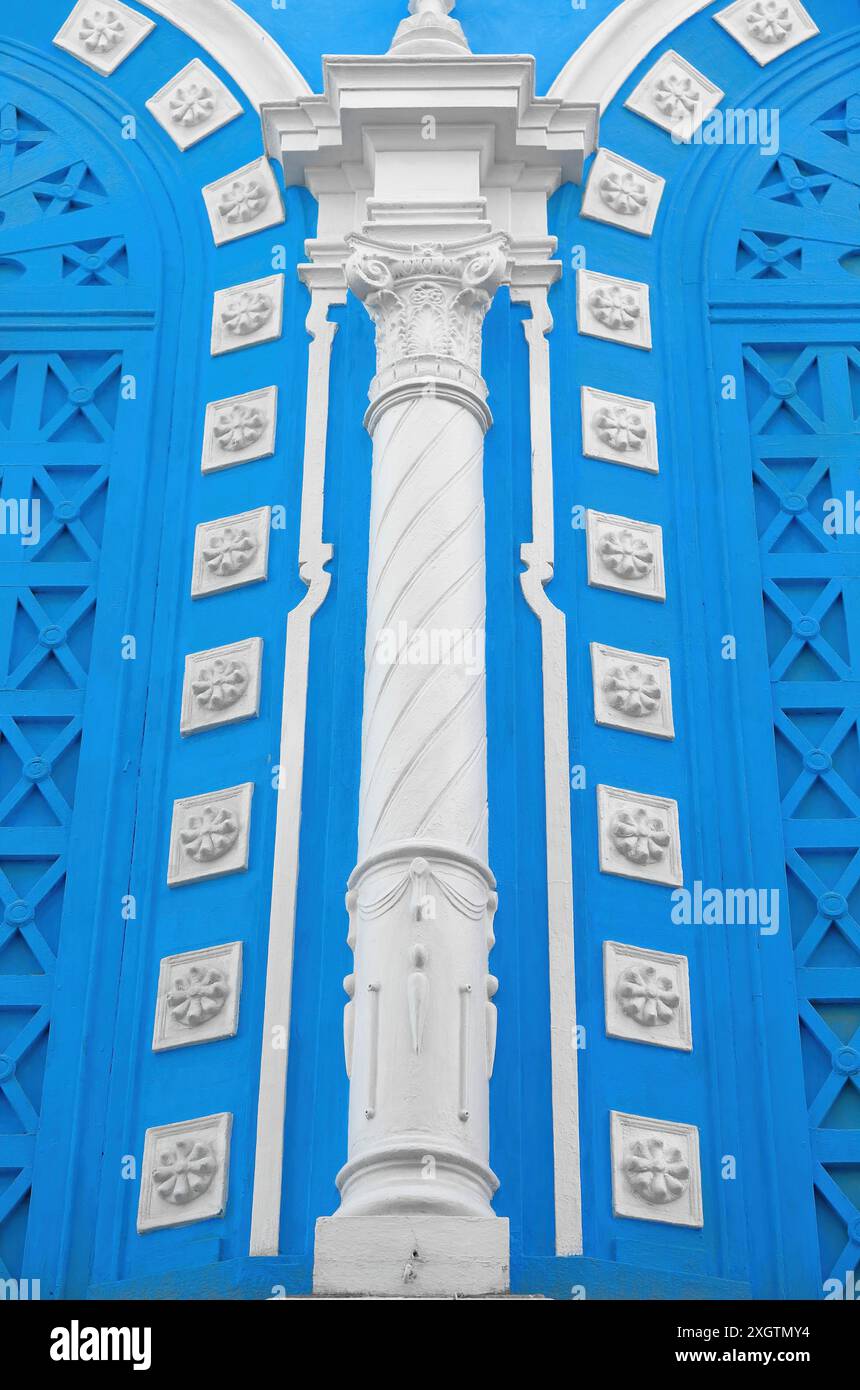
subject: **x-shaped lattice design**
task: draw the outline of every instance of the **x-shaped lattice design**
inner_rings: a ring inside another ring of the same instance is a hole
[[[105,285],[125,285],[127,277],[118,266],[126,250],[124,237],[116,236],[94,243],[86,243],[82,245],[67,245],[62,248],[64,263],[64,279],[67,284],[80,285],[100,284]]]
[[[849,900],[860,879],[860,849],[854,854],[834,883],[825,883],[796,848],[787,849],[786,865],[811,896],[816,905],[815,912],[802,934],[798,936],[795,947],[795,959],[798,967],[804,967],[813,956],[834,922],[838,920],[840,930],[848,943],[856,950],[860,967],[860,924],[849,911]]]
[[[80,515],[86,506],[109,481],[109,471],[106,464],[93,468],[90,476],[72,497],[58,487],[58,480],[49,467],[35,465],[31,472],[32,479],[53,511],[48,518],[40,511],[39,541],[34,545],[24,549],[24,555],[31,560],[39,557],[63,530],[67,529],[87,559],[97,562],[100,552],[98,542],[84,524]],[[62,480],[61,471],[58,476]]]
[[[817,129],[852,150],[860,150],[860,92],[851,96],[828,112],[814,124]]]
[[[808,370],[816,362],[817,350],[813,347],[804,348],[789,367],[778,370],[767,363],[754,347],[749,346],[744,349],[744,360],[763,382],[769,393],[769,398],[758,407],[750,422],[752,433],[762,434],[780,409],[787,408],[811,433],[825,433],[825,424],[800,394],[799,384]]]
[[[56,963],[54,953],[36,923],[38,906],[46,900],[58,883],[64,878],[66,870],[66,856],[61,854],[51,858],[49,865],[24,895],[20,896],[5,872],[0,867],[0,951],[16,933],[20,933],[23,940],[45,974],[52,974]]]
[[[760,194],[769,199],[799,206],[814,214],[826,203],[826,193],[841,181],[834,175],[787,154],[780,154],[759,189]]]
[[[17,591],[18,602],[36,628],[36,641],[33,647],[8,674],[5,683],[7,689],[22,688],[43,663],[53,654],[76,688],[83,689],[88,675],[72,651],[68,641],[70,633],[95,605],[95,591],[87,587],[63,614],[61,623],[49,617],[31,589],[24,588]]]
[[[850,679],[852,675],[850,668],[832,645],[821,633],[821,623],[833,605],[841,599],[843,580],[833,579],[827,582],[808,610],[803,612],[772,579],[764,582],[764,593],[778,611],[791,627],[791,635],[771,662],[771,678],[775,681],[783,678],[804,647],[808,646],[833,673],[837,679]]]
[[[9,176],[16,159],[31,149],[45,141],[54,138],[53,133],[41,123],[13,103],[8,101],[0,103],[0,186],[5,183]]]
[[[16,401],[13,412],[17,437],[24,435],[30,442],[47,443],[80,411],[101,441],[108,441],[113,433],[113,427],[95,399],[105,384],[121,372],[122,354],[88,354],[86,375],[77,375],[60,353],[19,354],[10,352],[0,363],[0,383],[12,374],[16,374]],[[25,367],[30,375],[37,369],[42,375],[42,390],[30,393],[30,420],[22,421],[17,399],[17,377]],[[61,403],[57,403],[44,415],[45,388],[50,376],[66,398]],[[10,435],[0,422],[0,437]]]
[[[847,737],[857,728],[857,710],[844,709],[825,736],[816,746],[803,734],[784,709],[776,708],[774,716],[775,725],[803,760],[804,767],[782,799],[783,815],[791,818],[815,782],[820,779],[843,805],[851,816],[860,817],[860,798],[833,766],[834,756]]]
[[[737,279],[780,278],[787,279],[801,275],[803,271],[802,263],[803,241],[794,237],[770,237],[752,230],[745,230],[740,233],[738,253]]]
[[[71,808],[51,776],[53,766],[80,736],[82,725],[81,716],[74,716],[47,746],[40,753],[33,748],[16,719],[9,716],[0,716],[0,739],[5,739],[20,761],[21,773],[8,788],[0,787],[0,827],[4,824],[15,809],[34,787],[42,796],[59,824],[66,827],[71,819]]]
[[[848,1237],[845,1245],[828,1274],[829,1278],[844,1281],[846,1272],[855,1268],[860,1260],[860,1211],[848,1198],[821,1162],[814,1162],[813,1180],[822,1197],[845,1226]]]
[[[833,548],[832,541],[825,534],[820,520],[811,513],[809,506],[809,497],[828,472],[829,464],[827,459],[811,461],[808,472],[787,490],[764,459],[753,460],[753,475],[775,498],[779,504],[780,510],[760,535],[761,552],[768,552],[774,547],[791,524],[794,519],[807,531],[821,549]]]

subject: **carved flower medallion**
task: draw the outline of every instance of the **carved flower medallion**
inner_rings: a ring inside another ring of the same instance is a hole
[[[600,538],[598,549],[601,558],[606,567],[623,579],[642,579],[651,571],[654,561],[654,553],[651,544],[644,536],[629,529],[606,531]]]
[[[625,407],[615,406],[608,406],[599,410],[594,417],[594,428],[602,442],[621,452],[641,450],[648,432],[641,415]]]
[[[688,1189],[690,1178],[690,1170],[679,1147],[667,1144],[663,1139],[655,1135],[648,1138],[631,1142],[624,1157],[623,1166],[626,1178],[633,1191],[646,1202],[656,1205],[664,1205],[678,1200]]]
[[[670,976],[658,974],[656,966],[646,964],[639,966],[631,966],[620,973],[616,987],[616,996],[623,1014],[645,1027],[665,1026],[673,1020],[680,1006],[680,997]]]
[[[173,1146],[165,1148],[159,1156],[159,1161],[153,1172],[153,1183],[158,1194],[170,1204],[183,1205],[196,1199],[208,1189],[215,1175],[217,1165],[211,1146],[201,1141],[188,1138],[178,1138]]]
[[[641,308],[634,294],[616,285],[599,286],[591,291],[588,302],[592,312],[599,322],[614,330],[631,330],[641,315]]]
[[[628,171],[610,170],[600,181],[598,188],[602,201],[614,211],[626,216],[633,216],[648,205],[648,191],[645,184]]]
[[[249,530],[243,527],[234,527],[230,526],[219,532],[212,533],[208,538],[203,550],[204,559],[209,569],[220,577],[224,577],[234,575],[247,566],[257,552],[258,542]]]
[[[218,859],[228,852],[237,841],[239,833],[239,821],[233,813],[222,807],[211,805],[204,808],[201,812],[192,814],[180,834],[180,840],[189,857],[199,863],[207,863]]]
[[[637,718],[653,714],[660,704],[662,693],[660,685],[652,672],[645,670],[637,663],[626,665],[614,665],[607,670],[602,683],[609,705],[623,713]]]
[[[793,21],[788,6],[780,3],[776,0],[757,0],[746,15],[746,21],[752,36],[760,42],[770,44],[780,44],[786,41],[793,27]]]
[[[258,441],[262,435],[267,423],[266,417],[257,406],[236,403],[218,415],[213,431],[214,436],[221,448],[229,452],[236,452],[252,445]]]
[[[701,100],[701,91],[690,78],[681,74],[668,72],[656,82],[653,94],[654,102],[660,112],[672,121],[679,121],[686,115],[694,114]]]
[[[125,25],[116,11],[110,8],[102,8],[96,7],[82,18],[79,34],[80,39],[89,51],[95,53],[106,53],[124,40]]]
[[[224,189],[218,203],[218,210],[227,222],[233,224],[254,221],[269,203],[269,193],[258,180],[252,178],[235,180]]]
[[[194,1028],[208,1021],[222,1009],[229,993],[224,976],[220,970],[192,965],[184,974],[176,977],[167,997],[167,1004],[172,1018],[181,1025]]]
[[[192,690],[199,705],[207,710],[218,711],[230,707],[238,701],[247,689],[250,679],[248,669],[244,662],[236,659],[218,658],[201,667],[196,677],[192,682]]]
[[[214,111],[216,104],[215,94],[208,85],[191,81],[177,87],[172,94],[169,101],[170,116],[172,121],[186,128],[194,127],[210,117]]]
[[[670,836],[662,820],[649,814],[643,807],[616,813],[611,823],[611,834],[614,845],[623,856],[635,864],[645,865],[661,861],[670,842]]]
[[[244,291],[228,302],[227,306],[222,310],[221,317],[224,326],[229,333],[240,336],[245,336],[258,330],[271,317],[273,310],[273,302],[269,296],[259,291]]]

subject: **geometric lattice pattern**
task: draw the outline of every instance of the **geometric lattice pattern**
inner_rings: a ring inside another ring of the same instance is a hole
[[[21,1273],[33,1157],[37,1134],[66,871],[67,844],[75,792],[107,492],[109,456],[120,395],[122,355],[114,350],[37,349],[25,328],[20,335],[21,348],[0,350],[0,503],[0,871],[0,1278]],[[99,296],[129,279],[125,242],[110,223],[110,204],[100,180],[61,138],[13,102],[0,102],[0,288],[46,289],[44,307],[56,305],[58,294],[93,295],[91,303],[75,299],[76,313],[98,310]],[[21,543],[28,528],[32,544]]]
[[[860,539],[851,520],[844,534],[828,534],[826,501],[860,495],[857,442],[860,414],[860,351],[854,343],[806,346],[801,332],[796,346],[760,342],[747,347],[744,356],[777,757],[806,1096],[813,1157],[822,1280],[839,1278],[860,1266],[860,733]],[[816,182],[804,191],[817,202],[824,185]],[[791,185],[791,161],[781,161],[787,185]]]

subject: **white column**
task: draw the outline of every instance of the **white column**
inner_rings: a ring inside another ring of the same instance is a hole
[[[498,1288],[508,1231],[489,1206],[497,1181],[489,1166],[489,1088],[496,1034],[495,979],[488,969],[496,896],[487,861],[486,697],[484,659],[485,589],[483,438],[490,421],[480,369],[482,321],[505,271],[504,237],[486,236],[455,245],[401,249],[355,237],[346,277],[376,323],[377,365],[365,424],[374,439],[358,860],[347,895],[355,973],[347,977],[344,1035],[350,1094],[348,1161],[337,1177],[342,1203],[322,1241],[349,1218],[408,1217],[411,1233],[418,1217],[490,1222],[494,1269],[489,1286]],[[444,1252],[449,1261],[468,1261],[468,1231],[453,1235],[449,1221]],[[426,1276],[410,1235],[405,1283]],[[451,1291],[470,1291],[469,1276],[451,1274]],[[341,1247],[336,1278],[344,1288],[346,1261]]]

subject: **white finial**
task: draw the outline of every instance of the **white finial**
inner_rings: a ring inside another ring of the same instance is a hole
[[[447,56],[462,55],[471,51],[459,22],[448,17],[455,4],[455,0],[409,0],[409,13],[411,17],[401,21],[388,53],[398,56],[421,56],[434,55]]]

